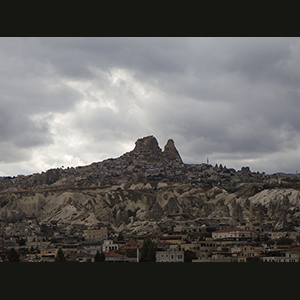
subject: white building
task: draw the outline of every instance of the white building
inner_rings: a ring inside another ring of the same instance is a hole
[[[237,240],[244,239],[248,239],[252,237],[252,232],[249,230],[233,227],[227,227],[229,228],[225,228],[212,232],[212,238],[215,239],[233,239]]]
[[[97,253],[98,250],[99,254],[102,250],[102,245],[91,244],[87,244],[87,245],[80,246],[80,247],[77,251],[77,253],[84,252],[89,254],[94,255]]]
[[[296,239],[298,236],[298,232],[294,230],[279,230],[277,231],[272,231],[271,234],[271,238],[274,239],[284,237],[292,239]]]
[[[108,240],[104,240],[102,247],[102,251],[105,253],[106,253],[110,251],[114,251],[119,249],[119,245],[118,244],[114,244],[113,241],[114,240],[110,240],[106,239]]]
[[[83,237],[87,240],[102,240],[108,237],[108,229],[106,228],[102,228],[98,229],[92,229],[84,230],[83,233]]]
[[[156,256],[156,262],[184,262],[184,251],[180,251],[171,249],[167,251],[157,251]]]
[[[299,262],[298,255],[295,253],[287,252],[284,257],[280,256],[266,257],[262,257],[263,262]]]

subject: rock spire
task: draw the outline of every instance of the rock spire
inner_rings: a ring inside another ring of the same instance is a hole
[[[150,151],[154,153],[161,153],[161,150],[155,137],[153,135],[138,139],[135,143],[135,147],[133,150],[133,151],[138,152],[146,152]]]
[[[181,158],[176,148],[173,140],[170,138],[164,148],[164,152],[159,146],[157,140],[153,135],[152,135],[137,139],[135,143],[135,148],[131,151],[126,153],[121,157],[129,157],[134,158],[139,161],[150,162],[148,163],[155,162],[163,162],[161,163],[176,162],[183,163]]]
[[[178,162],[183,163],[178,151],[177,150],[175,146],[174,140],[170,139],[166,142],[168,143],[165,145],[163,153],[165,158],[167,158],[169,160],[173,160]]]

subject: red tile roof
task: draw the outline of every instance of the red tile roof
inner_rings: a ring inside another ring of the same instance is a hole
[[[124,257],[125,255],[113,252],[108,252],[104,254],[106,255],[104,256],[109,257]]]
[[[136,239],[134,240],[130,240],[126,241],[126,245],[131,245],[140,244],[140,242]]]
[[[143,246],[126,246],[122,247],[122,250],[134,250],[139,249]]]
[[[167,241],[161,240],[159,240],[159,242],[158,240],[156,244],[159,245],[163,244],[164,245],[171,245],[173,244]]]
[[[93,257],[94,255],[86,253],[87,252],[81,252],[71,255],[71,257]]]
[[[291,247],[290,246],[289,251],[300,251],[300,246],[296,247]]]

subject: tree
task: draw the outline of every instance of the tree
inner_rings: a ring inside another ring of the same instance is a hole
[[[7,257],[10,263],[11,262],[18,262],[20,261],[18,252],[13,248],[11,248],[8,252]]]
[[[278,245],[291,245],[293,243],[293,239],[291,239],[287,237],[282,237],[278,239],[276,243]]]
[[[117,241],[124,241],[124,237],[122,233],[123,232],[120,232],[117,238]]]
[[[262,258],[258,257],[259,256],[255,256],[253,257],[247,257],[247,260],[245,261],[250,262],[263,262]]]
[[[156,260],[156,253],[157,249],[156,244],[152,241],[150,237],[146,237],[148,238],[144,239],[142,247],[140,249],[140,256],[139,261],[142,262],[155,262]]]
[[[21,246],[22,246],[26,245],[26,240],[21,238],[20,240],[19,238],[18,245]]]
[[[101,250],[101,252],[100,254],[98,250],[94,257],[94,262],[104,262],[105,260],[105,255]]]
[[[196,253],[194,251],[188,250],[184,250],[184,262],[192,262],[192,259],[197,259]]]
[[[65,262],[66,260],[66,258],[61,248],[60,247],[55,258],[55,262]]]

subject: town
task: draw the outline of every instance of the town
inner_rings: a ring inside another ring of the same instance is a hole
[[[73,235],[69,235],[55,224],[40,224],[34,219],[25,219],[19,223],[11,223],[2,230],[0,241],[0,256],[1,262],[19,261],[24,262],[52,262],[59,261],[59,252],[63,257],[65,262],[140,262],[142,248],[146,240],[151,240],[155,248],[155,254],[153,262],[299,262],[300,250],[300,228],[284,228],[280,230],[272,230],[272,222],[262,227],[253,222],[250,209],[249,224],[240,224],[240,227],[228,226],[231,224],[214,224],[215,227],[201,226],[175,226],[172,231],[164,232],[157,231],[141,232],[134,235],[123,232],[118,233],[110,228],[93,228],[80,231]],[[99,254],[102,254],[102,259],[98,260]]]

